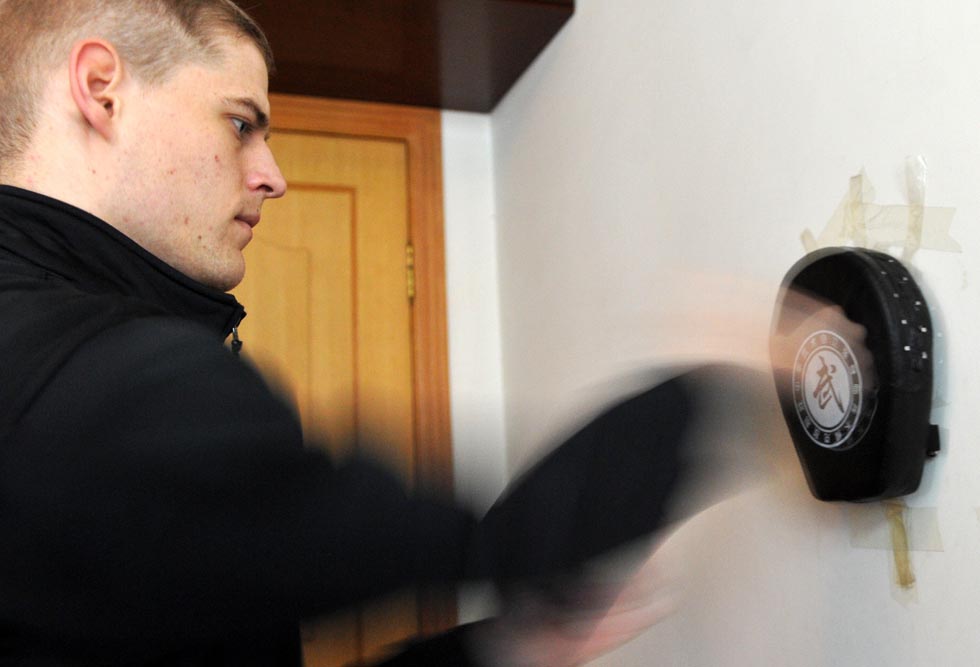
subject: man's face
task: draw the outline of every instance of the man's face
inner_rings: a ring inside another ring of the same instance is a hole
[[[269,109],[267,68],[258,50],[246,39],[222,38],[224,59],[212,65],[190,64],[180,66],[164,83],[150,87],[131,80],[132,90],[120,109],[118,188],[104,204],[108,220],[153,254],[194,279],[221,290],[229,290],[243,279],[245,268],[242,250],[252,237],[252,227],[257,224],[264,199],[283,196],[286,185],[266,142]]]

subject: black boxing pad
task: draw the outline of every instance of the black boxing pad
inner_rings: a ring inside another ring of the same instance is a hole
[[[929,423],[933,380],[932,363],[932,326],[925,298],[908,270],[896,259],[884,253],[858,248],[840,247],[817,250],[797,262],[784,278],[775,309],[771,340],[773,371],[782,412],[813,495],[822,500],[870,501],[909,494],[919,487],[925,459],[939,450],[938,430]]]

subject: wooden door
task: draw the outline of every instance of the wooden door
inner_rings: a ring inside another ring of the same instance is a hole
[[[438,116],[434,111],[272,96],[273,132],[270,143],[290,188],[284,199],[267,202],[255,238],[246,250],[247,273],[236,294],[250,313],[239,329],[249,355],[279,381],[297,404],[309,440],[324,443],[339,457],[353,448],[382,447],[373,453],[386,459],[408,483],[450,488],[450,467],[440,200]],[[454,622],[452,608],[406,590],[385,601],[345,613],[305,628],[304,654],[307,667],[330,667],[354,663],[383,652],[384,647],[405,637],[442,628]]]

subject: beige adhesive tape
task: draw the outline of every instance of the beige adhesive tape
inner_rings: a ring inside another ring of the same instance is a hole
[[[902,256],[903,261],[909,261],[921,245],[923,232],[925,209],[925,194],[926,164],[923,156],[909,156],[906,161],[906,183],[909,201],[909,216]]]
[[[905,503],[900,501],[889,501],[884,503],[885,511],[889,525],[897,584],[904,589],[912,588],[915,583],[915,577],[913,572],[909,553],[908,532],[904,517]]]
[[[847,511],[851,546],[857,548],[893,551],[892,531],[894,518],[890,518],[884,503],[866,504],[848,506]],[[939,528],[937,508],[907,507],[902,506],[902,517],[904,524],[906,545],[909,551],[944,552],[943,542]]]
[[[908,508],[902,499],[894,499],[880,503],[849,507],[848,516],[851,534],[851,545],[855,547],[891,551],[891,569],[893,576],[893,597],[902,604],[909,604],[917,599],[911,551],[943,551],[942,540],[939,532],[936,508]]]
[[[864,171],[850,178],[847,192],[819,236],[805,229],[800,238],[807,253],[825,247],[851,245],[884,251],[897,247],[902,249],[902,259],[907,261],[921,248],[950,252],[961,252],[961,247],[950,235],[950,229],[956,209],[947,207],[928,207],[924,205],[926,172],[924,159],[918,156],[907,159],[906,171],[909,205],[881,205],[875,203],[875,191]]]

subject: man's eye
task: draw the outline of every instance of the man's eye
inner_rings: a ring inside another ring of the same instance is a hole
[[[239,136],[243,137],[249,134],[253,129],[251,125],[246,121],[242,119],[233,117],[232,116],[231,120]]]

